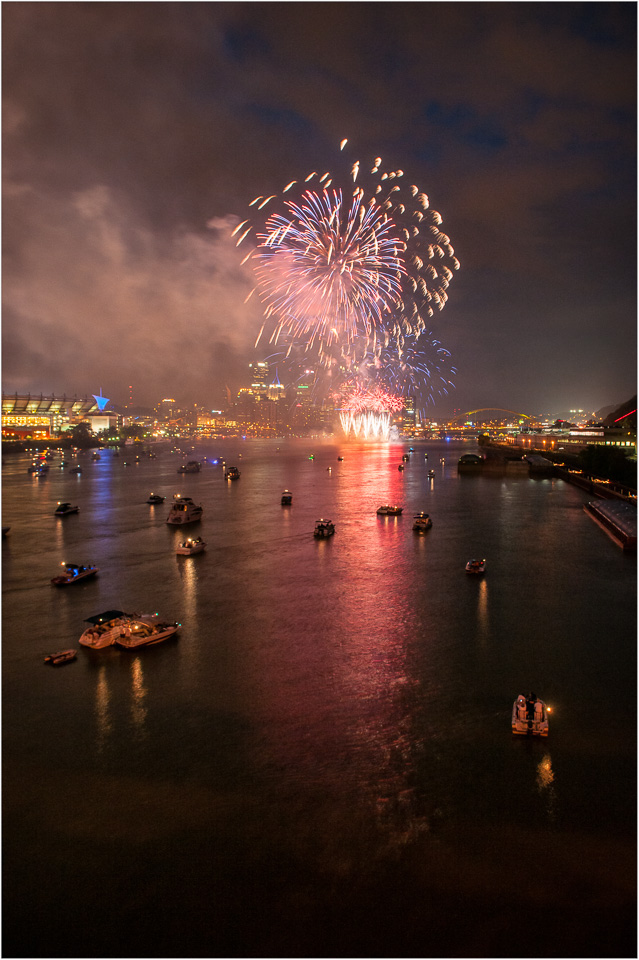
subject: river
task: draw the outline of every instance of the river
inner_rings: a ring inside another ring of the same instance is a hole
[[[5,455],[3,471],[3,615],[4,957],[615,957],[635,956],[636,730],[636,556],[622,552],[582,510],[588,494],[557,479],[457,473],[458,456],[477,449],[469,443],[417,442],[403,472],[397,468],[410,443],[349,443],[336,440],[211,441],[177,455],[162,447],[156,458],[81,454],[81,476],[54,464],[44,479],[28,475],[29,455]],[[139,650],[78,648],[86,618],[111,608],[151,613],[182,623],[177,638]],[[552,708],[548,739],[514,739],[509,728],[512,701],[532,689]],[[207,552],[188,558],[174,553],[185,532],[165,524],[170,499],[178,491],[204,505],[203,520],[188,531],[207,540]],[[94,580],[56,589],[49,583],[63,561],[99,566]],[[42,664],[46,652],[77,646],[78,660],[57,669]],[[312,538],[319,517],[333,519],[337,533],[325,542]],[[434,526],[421,537],[412,531],[412,515],[428,511]],[[467,576],[465,562],[480,555],[488,560],[485,578]],[[80,513],[60,519],[52,515],[58,500],[79,504]],[[376,508],[384,502],[403,505],[402,517],[377,517]],[[200,473],[177,476],[184,459],[206,459]],[[216,458],[240,467],[241,479],[228,483]],[[152,490],[168,498],[162,507],[145,503]],[[292,507],[279,504],[285,487],[293,492]]]

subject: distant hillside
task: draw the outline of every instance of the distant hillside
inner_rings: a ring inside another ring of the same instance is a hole
[[[623,426],[631,430],[636,430],[636,417],[637,397],[636,395],[616,408],[605,408],[597,413],[597,417],[601,419],[606,426],[611,426],[622,417],[627,418],[623,421]],[[605,411],[609,411],[606,415]]]

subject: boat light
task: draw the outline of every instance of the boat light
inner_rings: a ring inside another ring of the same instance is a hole
[[[551,708],[547,706],[546,709],[548,713],[552,712],[552,708]]]

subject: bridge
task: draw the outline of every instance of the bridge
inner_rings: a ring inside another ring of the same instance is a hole
[[[491,408],[480,408],[451,416],[448,422],[464,422],[477,414],[501,413],[509,415],[509,419],[514,418],[518,420],[533,420],[531,416],[508,409],[495,407]],[[481,421],[494,420],[498,418],[494,417],[486,417],[479,418]],[[506,418],[501,417],[502,420]]]

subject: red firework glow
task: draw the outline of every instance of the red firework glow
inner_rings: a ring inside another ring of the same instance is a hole
[[[355,414],[363,413],[367,411],[373,411],[377,413],[388,412],[399,412],[405,407],[405,399],[398,395],[387,392],[379,388],[368,390],[361,387],[357,387],[344,397],[342,403],[343,409]]]

